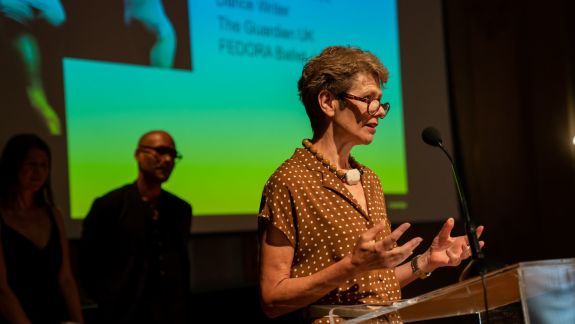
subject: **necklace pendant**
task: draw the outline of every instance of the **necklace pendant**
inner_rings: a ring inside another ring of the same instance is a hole
[[[361,172],[357,169],[354,168],[346,172],[344,179],[347,184],[351,185],[355,185],[361,182]]]
[[[338,177],[341,180],[350,185],[355,185],[360,183],[362,171],[356,168],[346,171],[340,170],[334,165],[326,159],[324,157],[313,145],[309,139],[304,139],[302,142],[303,146],[313,155],[326,167]],[[353,157],[349,156],[350,165],[357,165]]]

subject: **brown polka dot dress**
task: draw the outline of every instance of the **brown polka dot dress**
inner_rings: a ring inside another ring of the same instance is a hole
[[[345,187],[340,179],[305,149],[298,147],[290,159],[286,160],[271,176],[265,186],[259,216],[266,219],[285,234],[295,249],[295,253],[291,270],[291,277],[295,278],[308,276],[339,261],[351,252],[359,236],[375,223],[384,222],[388,225],[379,239],[391,233],[391,227],[387,216],[384,196],[378,176],[366,166],[359,166],[362,172],[361,181],[365,194],[368,211],[364,210]],[[352,305],[366,303],[379,303],[401,299],[400,287],[393,269],[382,269],[363,273],[352,278],[317,301],[316,304]],[[401,323],[400,315],[393,313],[387,318],[380,321],[386,323]],[[327,318],[316,319],[313,323],[330,323]]]

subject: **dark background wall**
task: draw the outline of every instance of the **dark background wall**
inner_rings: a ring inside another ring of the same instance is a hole
[[[575,21],[572,17],[575,12],[575,3],[569,0],[528,1],[512,0],[444,0],[445,37],[455,144],[455,156],[462,173],[471,215],[476,223],[485,225],[485,253],[488,259],[506,264],[535,260],[575,257],[573,239],[575,211],[575,147],[571,142],[575,132]],[[195,235],[191,241],[193,309],[216,317],[221,320],[243,318],[250,322],[263,322],[257,298],[257,243],[256,232]],[[458,268],[437,270],[430,279],[416,282],[404,290],[404,297],[411,297],[456,282],[463,265]],[[429,243],[440,227],[440,223],[415,224],[409,233],[423,236]],[[464,233],[459,223],[456,234]]]
[[[445,12],[451,84],[452,110],[459,159],[464,171],[470,207],[474,218],[487,227],[486,235],[488,255],[508,263],[551,258],[574,257],[575,251],[570,243],[575,213],[575,146],[571,143],[575,132],[575,82],[575,24],[571,16],[575,9],[573,1],[463,1],[445,0]]]

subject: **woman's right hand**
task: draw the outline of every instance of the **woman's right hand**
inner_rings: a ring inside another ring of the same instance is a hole
[[[422,238],[416,237],[401,246],[397,245],[397,241],[407,230],[411,225],[408,223],[404,223],[399,226],[389,235],[380,240],[375,240],[379,233],[385,229],[385,224],[382,222],[377,224],[362,234],[356,242],[355,246],[351,254],[351,262],[357,269],[360,272],[383,268],[392,269],[404,262],[413,252],[414,249],[422,242]]]

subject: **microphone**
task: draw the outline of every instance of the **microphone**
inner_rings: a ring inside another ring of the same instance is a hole
[[[422,138],[425,143],[432,146],[438,147],[442,147],[442,141],[441,136],[438,130],[432,127],[428,127],[422,131]]]
[[[443,142],[439,131],[433,127],[427,127],[422,132],[422,139],[427,144],[434,147],[438,147],[443,151],[450,161],[451,164],[453,177],[455,182],[459,198],[461,212],[464,220],[466,234],[468,238],[469,243],[472,254],[472,260],[460,276],[460,280],[463,280],[475,275],[481,275],[485,274],[486,270],[484,261],[485,257],[480,247],[475,226],[472,221],[469,212],[466,199],[463,191],[461,187],[459,174],[453,159],[446,149],[443,146]]]

